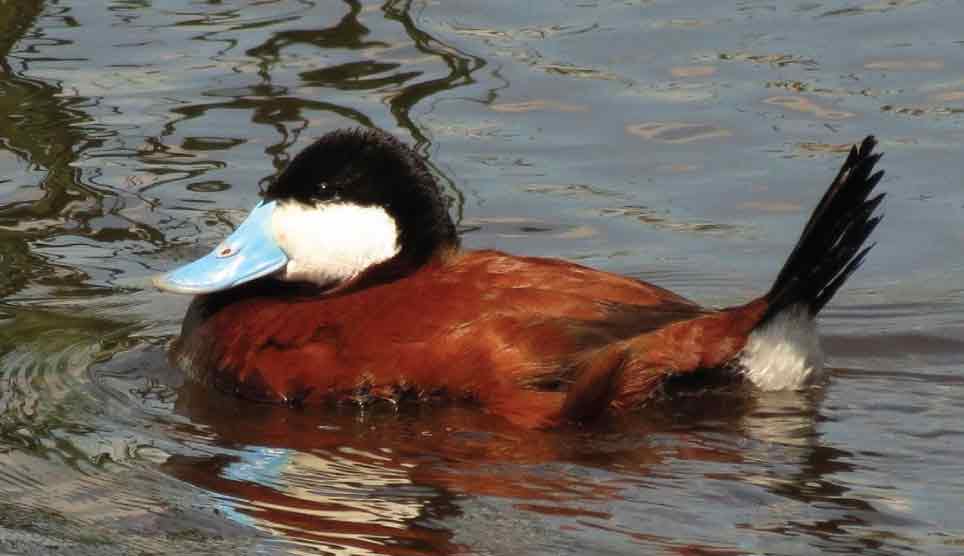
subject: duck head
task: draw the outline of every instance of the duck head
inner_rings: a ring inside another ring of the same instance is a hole
[[[162,290],[186,294],[202,294],[224,290],[267,276],[288,282],[310,283],[326,289],[338,289],[366,275],[392,279],[410,273],[439,253],[457,247],[458,238],[443,195],[422,157],[387,133],[372,129],[334,130],[300,152],[264,192],[263,198],[233,233],[204,258],[154,278],[154,284]]]

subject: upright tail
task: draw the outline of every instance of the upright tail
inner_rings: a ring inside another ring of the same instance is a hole
[[[882,193],[867,199],[883,175],[883,171],[872,173],[875,165],[882,155],[873,151],[877,141],[870,135],[858,147],[854,146],[838,174],[812,214],[797,243],[766,296],[770,306],[761,321],[761,325],[789,307],[798,304],[806,308],[810,316],[815,316],[827,303],[855,270],[860,267],[866,255],[873,246],[862,247],[882,218],[872,214],[886,194]]]
[[[852,148],[840,171],[813,212],[798,241],[769,291],[765,294],[766,310],[754,328],[739,358],[739,364],[748,378],[762,388],[771,390],[797,388],[809,380],[815,371],[822,369],[823,361],[813,317],[823,308],[845,282],[861,265],[873,245],[864,247],[864,243],[881,220],[881,216],[873,214],[885,195],[869,196],[883,175],[883,171],[874,172],[874,167],[882,155],[872,152],[877,142],[869,135],[860,145]]]
[[[885,195],[870,196],[884,173],[873,170],[881,155],[872,153],[877,141],[871,136],[852,149],[843,166],[814,211],[769,292],[746,304],[715,311],[684,305],[685,312],[669,301],[656,315],[670,317],[635,337],[614,343],[588,360],[571,382],[558,419],[581,421],[607,410],[616,411],[637,406],[673,379],[673,385],[702,386],[709,377],[730,378],[732,374],[713,371],[736,370],[762,390],[785,390],[801,388],[819,374],[824,365],[814,318],[862,263],[870,248],[863,245],[882,218],[873,214]]]

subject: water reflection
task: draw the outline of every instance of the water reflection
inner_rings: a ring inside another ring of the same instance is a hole
[[[320,125],[401,126],[425,148],[429,143],[407,112],[430,94],[459,87],[480,64],[415,27],[404,5],[387,4],[377,31],[361,24],[362,6],[357,2],[323,7],[322,12],[341,14],[327,28],[275,30],[271,26],[293,27],[311,4],[295,3],[254,4],[245,10],[196,5],[154,11],[143,5],[113,4],[103,13],[66,6],[46,6],[39,2],[0,5],[2,57],[0,143],[22,170],[0,181],[0,296],[32,307],[4,306],[0,329],[0,459],[3,463],[0,490],[13,496],[20,507],[52,507],[69,515],[63,528],[51,523],[48,537],[3,532],[16,522],[0,518],[2,539],[27,539],[42,547],[76,550],[89,541],[151,551],[217,544],[224,528],[193,511],[118,542],[122,528],[104,523],[122,515],[134,523],[166,493],[131,490],[151,477],[136,461],[165,461],[163,472],[178,475],[178,461],[201,457],[190,448],[206,436],[170,418],[178,371],[147,372],[160,366],[135,356],[158,337],[137,323],[139,313],[158,317],[156,296],[144,298],[134,278],[152,273],[158,257],[222,233],[233,220],[219,193],[241,186],[250,198],[258,192],[245,155],[266,175],[283,166],[306,129],[314,137]],[[316,543],[345,536],[347,544],[430,547],[450,553],[444,532],[422,531],[405,520],[425,513],[418,502],[374,502],[359,514],[357,501],[342,518],[342,531],[313,536],[328,518],[341,516],[338,504],[308,515],[311,528],[291,526],[307,514],[283,509],[243,507],[223,501],[212,505],[236,516],[279,513],[274,522],[291,543],[302,534]],[[188,28],[215,66],[232,66],[242,78],[197,82],[185,43],[156,58],[164,40],[123,40],[125,64],[99,57],[83,60],[67,53],[119,28],[154,30]],[[279,477],[296,498],[321,503],[311,492],[312,469],[319,466],[332,483],[334,467],[306,452],[292,454]],[[246,477],[250,466],[264,466],[273,459],[270,452],[247,446],[238,450],[249,457],[226,467],[226,476]],[[91,516],[90,507],[67,502],[82,491],[92,500],[119,500],[125,511]],[[305,57],[304,48],[363,59],[320,66],[314,53]],[[13,55],[8,50],[36,25],[46,34]],[[429,56],[416,61],[372,62],[370,56],[406,56],[408,50]],[[345,483],[364,468],[355,458],[339,463]],[[199,487],[227,495],[233,490],[197,481]],[[105,359],[117,363],[88,374],[90,366]],[[90,538],[78,534],[76,521],[89,524]],[[370,472],[388,477],[391,469],[368,465]],[[352,93],[352,100],[324,94],[324,90]],[[388,112],[376,121],[377,104],[387,101]],[[224,126],[218,123],[240,119],[257,125]],[[35,516],[40,522],[64,520],[57,514]],[[210,458],[210,466],[231,455],[230,449]],[[90,304],[99,296],[110,296],[108,303]],[[35,491],[42,482],[60,487]]]
[[[19,159],[20,172],[4,180],[5,184],[0,190],[0,263],[7,270],[0,275],[0,296],[6,297],[22,289],[28,282],[41,281],[54,272],[54,268],[43,258],[32,252],[28,245],[29,239],[48,236],[65,223],[59,212],[72,201],[85,199],[85,192],[74,186],[77,175],[70,165],[76,158],[74,147],[85,140],[79,130],[71,128],[69,124],[85,121],[84,113],[58,97],[59,89],[43,81],[22,76],[27,60],[9,54],[17,40],[27,32],[41,12],[42,1],[5,3],[0,6],[0,110],[6,116],[0,119],[0,143],[5,153],[11,153]],[[57,279],[71,279],[70,272],[60,267]],[[36,186],[23,184],[38,181]]]
[[[170,26],[198,31],[190,39],[205,45],[200,57],[183,49],[151,61],[142,57],[160,46],[155,41],[123,42],[127,64],[88,60],[104,70],[69,73],[74,83],[66,89],[56,81],[24,77],[6,67],[9,78],[2,80],[5,118],[0,130],[9,152],[17,154],[29,168],[44,169],[36,178],[25,172],[16,181],[26,184],[6,193],[0,211],[0,228],[13,236],[2,244],[3,255],[19,272],[3,278],[7,295],[27,284],[73,282],[72,287],[116,285],[115,274],[137,274],[137,267],[152,269],[154,258],[174,246],[224,233],[222,191],[240,187],[242,196],[234,208],[246,208],[257,193],[256,178],[274,173],[264,166],[266,153],[276,170],[284,166],[291,154],[326,128],[345,125],[380,126],[404,130],[425,150],[430,140],[408,113],[426,97],[473,82],[470,74],[484,65],[480,59],[467,56],[414,26],[406,3],[386,3],[377,31],[361,22],[372,11],[355,2],[324,7],[319,22],[332,21],[329,27],[287,29],[312,7],[295,3],[244,10],[199,6],[178,10],[153,12],[121,5],[105,25],[65,6],[42,14],[51,36],[41,44],[49,50],[84,43],[91,32],[109,32],[118,25],[158,29]],[[174,62],[182,57],[202,59],[208,52],[216,65],[235,72],[238,78],[215,80],[221,85],[197,90],[196,78],[211,71],[202,65],[181,76]],[[7,20],[23,31],[43,12],[39,1],[28,14],[9,6]],[[17,60],[23,68],[47,59],[32,56],[29,49],[4,60]],[[110,258],[130,261],[113,273],[91,261]],[[146,105],[140,97],[162,84],[160,105]],[[67,74],[55,64],[41,73],[57,79]],[[261,176],[251,176],[244,158],[262,165]],[[237,114],[257,125],[224,126],[222,122],[238,120]],[[383,102],[389,112],[373,119]],[[314,52],[325,52],[322,65]],[[240,59],[237,49],[248,42]],[[405,59],[410,51],[422,58]]]
[[[200,389],[181,390],[176,411],[207,432],[209,441],[223,449],[211,456],[171,456],[162,466],[165,472],[219,495],[221,511],[229,518],[257,528],[295,545],[308,545],[347,554],[455,553],[449,531],[419,524],[429,516],[442,517],[456,511],[449,493],[412,480],[412,468],[417,466],[408,455],[397,450],[412,439],[412,430],[397,420],[360,420],[355,416],[332,417],[326,413],[294,412],[280,408],[259,406],[254,408]],[[237,426],[242,415],[245,425]]]
[[[166,472],[223,496],[225,515],[286,538],[348,553],[401,554],[424,549],[435,555],[462,551],[444,524],[463,513],[457,500],[468,495],[506,498],[519,501],[518,510],[574,519],[611,519],[609,512],[587,509],[586,504],[620,498],[621,487],[545,467],[567,462],[596,465],[619,465],[641,470],[664,459],[659,451],[647,449],[644,437],[621,438],[607,449],[584,430],[585,442],[573,442],[571,436],[519,429],[473,408],[439,407],[378,408],[362,413],[355,408],[294,410],[275,406],[255,406],[188,384],[178,394],[176,412],[204,431],[208,441],[227,450],[211,456],[171,456],[163,466]],[[714,457],[693,449],[689,458]]]
[[[760,505],[752,521],[735,520],[738,528],[769,534],[812,537],[809,545],[833,552],[884,549],[875,539],[874,522],[907,525],[907,521],[854,496],[834,478],[856,470],[853,453],[822,444],[817,427],[820,392],[751,398],[728,390],[713,394],[678,391],[643,414],[591,428],[549,432],[521,430],[467,407],[378,408],[364,412],[352,407],[322,410],[255,406],[187,384],[179,393],[176,409],[221,450],[210,456],[172,456],[163,464],[164,471],[219,495],[224,515],[295,543],[353,554],[401,554],[421,550],[436,554],[456,553],[479,541],[471,530],[456,537],[446,524],[463,522],[474,508],[465,499],[503,499],[517,512],[550,521],[576,539],[594,530],[680,553],[713,553],[713,546],[679,542],[677,535],[641,534],[623,526],[613,507],[627,502],[688,496],[681,482],[697,473],[708,497],[733,497]],[[819,506],[826,517],[810,522],[785,519],[794,506]],[[865,535],[844,534],[850,526],[868,529]],[[665,524],[676,531],[689,529],[682,523]],[[670,520],[688,519],[681,514],[669,514]],[[700,516],[699,507],[688,510]]]

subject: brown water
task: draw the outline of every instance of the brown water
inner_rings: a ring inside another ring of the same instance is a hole
[[[653,1],[322,2],[295,0],[0,1],[0,554],[680,554],[964,554],[964,126],[964,6],[939,0],[665,2]],[[822,315],[832,374],[812,391],[743,397],[723,394],[666,404],[604,427],[525,433],[469,409],[427,408],[385,412],[294,410],[247,404],[187,385],[163,358],[189,300],[150,289],[147,278],[206,251],[256,202],[259,185],[316,136],[346,125],[376,126],[395,132],[427,155],[454,197],[466,245],[561,257],[651,280],[709,304],[736,303],[765,290],[842,157],[845,146],[872,131],[883,142],[887,215],[869,261]]]

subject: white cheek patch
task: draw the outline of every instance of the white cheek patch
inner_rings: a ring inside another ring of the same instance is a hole
[[[339,203],[308,205],[297,202],[284,202],[278,204],[273,213],[271,225],[275,240],[289,258],[287,265],[278,275],[282,280],[308,282],[324,286],[340,283],[355,277],[372,266],[390,259],[399,253],[397,226],[393,218],[381,207]]]
[[[767,391],[799,389],[811,383],[822,374],[824,358],[820,345],[816,322],[803,307],[791,307],[777,315],[760,328],[752,332],[739,358],[739,363],[745,376],[759,388]]]

